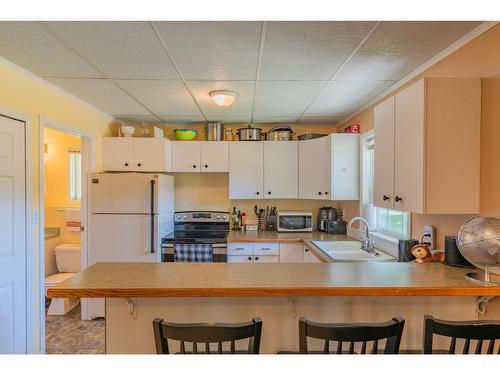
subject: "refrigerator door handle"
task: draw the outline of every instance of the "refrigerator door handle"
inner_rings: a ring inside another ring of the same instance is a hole
[[[150,210],[151,230],[150,249],[150,253],[155,253],[155,233],[154,228],[155,224],[154,211],[154,206],[155,186],[155,180],[151,180],[150,183],[150,188],[151,198],[150,196],[151,203]]]

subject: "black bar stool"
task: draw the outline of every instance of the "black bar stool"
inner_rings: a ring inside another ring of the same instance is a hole
[[[163,319],[157,318],[153,320],[153,327],[157,354],[169,354],[168,339],[180,341],[180,354],[242,354],[246,353],[251,354],[259,354],[261,333],[262,329],[262,319],[253,317],[252,321],[244,323],[217,323],[213,324],[203,323],[185,324],[166,322]],[[236,351],[235,346],[235,341],[245,339],[249,339],[248,350],[244,351]],[[192,343],[192,352],[186,352],[185,342]],[[223,351],[223,343],[230,342],[230,346],[229,351]],[[211,351],[210,346],[211,343],[217,343],[217,350]],[[201,351],[198,350],[198,343],[205,344]]]
[[[425,315],[424,320],[423,351],[424,354],[433,354],[433,338],[434,334],[449,337],[451,338],[448,354],[455,354],[456,349],[457,339],[465,339],[462,354],[469,354],[471,344],[471,340],[477,340],[477,342],[474,354],[482,354],[483,350],[483,341],[489,340],[487,350],[487,354],[493,354],[495,347],[495,341],[500,338],[500,321],[449,321],[437,319],[430,315]],[[500,354],[500,344],[497,353]]]
[[[356,343],[360,343],[361,347],[359,351],[360,354],[367,354],[367,342],[373,342],[371,354],[378,354],[379,340],[387,339],[385,345],[383,352],[385,354],[398,354],[401,339],[404,327],[405,320],[400,317],[395,317],[390,321],[382,323],[322,323],[310,321],[303,317],[299,319],[299,352],[302,354],[315,353],[308,350],[308,338],[324,340],[323,351],[316,353],[331,354],[356,354],[355,347]],[[330,341],[338,342],[335,352],[330,352]],[[344,343],[348,343],[348,348],[344,349]]]

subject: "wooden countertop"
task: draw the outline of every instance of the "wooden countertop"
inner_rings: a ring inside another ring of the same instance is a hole
[[[387,263],[367,262],[360,263],[272,264],[239,264],[213,263],[209,264],[155,263],[98,263],[77,274],[70,279],[48,290],[48,297],[103,297],[107,298],[150,297],[234,297],[297,296],[500,296],[500,286],[482,286],[466,280],[463,275],[471,270],[446,266],[438,263]]]

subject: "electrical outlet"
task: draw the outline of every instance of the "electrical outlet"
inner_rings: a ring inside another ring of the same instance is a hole
[[[435,229],[433,226],[425,225],[423,228],[423,242],[430,243],[430,249],[435,249]]]

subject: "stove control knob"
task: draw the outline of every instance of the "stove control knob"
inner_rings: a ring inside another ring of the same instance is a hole
[[[177,220],[181,220],[182,217],[179,215],[177,216]]]
[[[221,216],[220,218],[220,215],[217,215],[216,219],[219,220],[220,220]]]
[[[223,217],[223,220],[226,220],[227,218],[227,216],[225,214]]]

